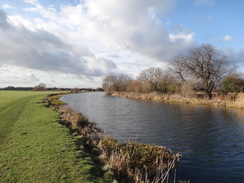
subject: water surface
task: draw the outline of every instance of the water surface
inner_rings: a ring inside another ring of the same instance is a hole
[[[119,97],[108,96],[101,92],[86,93],[67,95],[60,98],[71,107],[87,116],[90,121],[94,121],[103,129],[109,132],[120,141],[123,142],[132,139],[137,141],[166,146],[175,152],[180,152],[183,156],[177,171],[177,178],[183,180],[191,180],[191,182],[204,183],[206,182],[211,183],[222,182],[220,183],[239,182],[244,182],[244,110],[239,110],[192,105],[186,104],[169,104],[158,102],[137,100]]]

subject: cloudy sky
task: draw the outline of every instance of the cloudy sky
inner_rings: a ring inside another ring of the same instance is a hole
[[[205,43],[209,43],[226,53],[232,61],[239,65],[243,72],[244,65],[244,38],[243,34],[244,26],[243,20],[244,14],[244,0],[131,0],[15,0],[0,0],[0,87],[13,86],[33,86],[43,82],[49,87],[100,87],[102,80],[106,75],[116,73],[130,74],[136,76],[143,70],[153,66],[157,67],[166,68],[171,58],[190,49]]]

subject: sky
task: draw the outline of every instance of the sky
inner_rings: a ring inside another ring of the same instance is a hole
[[[240,72],[244,72],[244,38],[243,34],[244,26],[243,20],[244,14],[244,0],[238,0],[113,0],[0,0],[0,87],[15,86],[15,87],[34,86],[40,83],[44,83],[49,87],[90,87],[94,88],[101,87],[103,78],[110,74],[127,74],[137,77],[141,71],[150,67],[159,67],[166,70],[173,57],[203,44],[210,44],[214,46],[221,52],[227,55],[230,60],[238,66]]]

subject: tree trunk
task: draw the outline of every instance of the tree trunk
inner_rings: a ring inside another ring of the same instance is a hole
[[[209,101],[210,100],[212,99],[212,91],[206,91]]]

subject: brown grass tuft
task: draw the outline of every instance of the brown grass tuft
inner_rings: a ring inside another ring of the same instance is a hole
[[[57,110],[60,112],[62,119],[63,119],[68,122],[70,122],[73,128],[83,127],[84,126],[88,125],[89,121],[87,117],[86,117],[80,113],[78,113],[68,107],[69,106],[64,105],[62,106]]]
[[[126,182],[136,182],[140,183],[145,182],[163,182],[169,175],[170,170],[174,168],[176,163],[179,161],[180,154],[174,155],[171,151],[166,149],[165,147],[140,143],[132,141],[129,141],[125,144],[120,144],[114,139],[110,137],[105,137],[100,140],[99,147],[102,151],[101,157],[106,164],[119,176],[126,177]]]
[[[227,103],[227,106],[230,107],[235,108],[244,109],[244,93],[239,93],[237,96],[235,101],[231,101]]]

